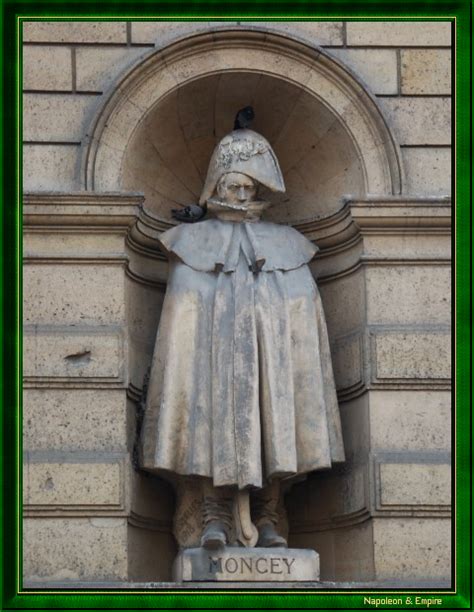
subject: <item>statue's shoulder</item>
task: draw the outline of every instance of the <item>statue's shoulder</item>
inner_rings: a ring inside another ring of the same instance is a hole
[[[257,260],[264,259],[265,263],[262,269],[268,271],[276,269],[289,270],[297,268],[309,262],[319,250],[317,246],[298,231],[291,226],[262,221],[254,224],[248,224],[249,233],[253,238],[252,242],[257,256]]]
[[[177,256],[181,261],[199,271],[214,271],[216,261],[224,245],[229,242],[232,229],[229,224],[223,223],[216,218],[189,224],[181,224],[168,230],[160,235],[159,242],[167,253]]]

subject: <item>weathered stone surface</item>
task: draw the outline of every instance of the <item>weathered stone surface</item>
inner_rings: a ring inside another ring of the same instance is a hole
[[[207,31],[211,28],[228,25],[235,26],[238,22],[200,21],[134,21],[131,25],[131,36],[132,44],[155,44],[161,46],[165,45],[172,40],[178,37],[194,33]]]
[[[206,580],[225,581],[296,581],[319,580],[319,556],[315,551],[306,549],[266,548],[227,548],[222,551],[209,552],[201,548],[187,549],[180,553],[175,562],[173,573],[175,581],[202,581]]]
[[[402,145],[449,145],[451,141],[451,98],[423,97],[402,97],[400,98],[388,98],[379,100],[386,115],[391,123],[398,141]]]
[[[85,451],[89,450],[104,451],[124,451],[127,447],[126,424],[126,401],[125,392],[120,390],[80,389],[24,389],[23,397],[24,450],[44,450]]]
[[[91,259],[98,258],[116,257],[124,252],[124,237],[118,228],[117,233],[93,232],[86,234],[79,231],[75,233],[63,233],[47,230],[39,232],[33,230],[30,234],[26,229],[23,242],[24,250],[24,256],[34,258],[45,258],[49,257],[71,259],[83,257],[86,252]],[[87,203],[78,203],[76,210],[84,215]],[[57,208],[51,210],[52,215],[58,212]],[[68,220],[64,215],[63,219],[66,224]]]
[[[365,22],[354,21],[346,23],[347,33],[347,44],[365,46],[451,46],[451,22],[431,22],[387,21]]]
[[[447,233],[427,233],[415,232],[411,234],[406,233],[401,241],[400,235],[393,234],[389,235],[380,231],[380,234],[368,234],[364,236],[364,251],[366,256],[380,261],[384,259],[389,259],[409,262],[415,260],[423,260],[431,263],[434,267],[441,261],[446,262],[451,256],[452,247],[451,242],[451,236]],[[449,210],[448,206],[445,210]]]
[[[401,49],[401,90],[402,94],[451,94],[451,75],[452,71],[451,58],[451,51],[448,49]]]
[[[72,91],[72,68],[71,49],[67,47],[55,46],[25,46],[23,49],[23,88],[31,90],[43,90]]]
[[[78,379],[90,378],[99,379],[112,379],[123,380],[124,374],[123,368],[124,360],[123,338],[119,330],[115,329],[109,330],[103,328],[95,329],[68,328],[52,329],[26,329],[24,336],[24,365],[23,374],[27,377],[44,377]]]
[[[373,449],[396,450],[449,450],[451,446],[451,394],[446,391],[374,391],[370,392],[370,427],[371,445]]]
[[[396,50],[388,49],[331,49],[329,53],[338,59],[349,67],[355,74],[358,77],[366,83],[373,93],[389,95],[398,93],[398,74]]]
[[[128,529],[128,546],[129,580],[133,580],[172,581],[172,565],[177,552],[176,547],[176,543],[172,535],[161,530],[143,528],[143,526],[139,528],[129,524]],[[171,584],[170,588],[176,588],[176,584]],[[126,588],[131,588],[128,584]]]
[[[409,518],[378,518],[373,520],[375,571],[377,580],[389,579],[403,579],[407,577],[423,579],[449,578],[451,574],[451,519]]]
[[[352,332],[359,327],[364,317],[365,307],[364,285],[361,271],[341,277],[330,283],[321,284],[319,288],[320,291],[327,322],[329,337],[333,339]],[[348,303],[351,307],[347,308]]]
[[[415,194],[420,196],[427,195],[447,195],[451,194],[451,148],[439,148],[431,147],[427,148],[419,147],[402,148],[402,155],[405,163],[406,185],[406,193]]]
[[[29,93],[24,95],[23,120],[23,140],[45,142],[51,141],[79,142],[83,139],[85,128],[92,119],[93,114],[98,102],[97,95],[83,95],[79,96],[59,94]]]
[[[72,145],[34,145],[24,144],[23,149],[23,187],[25,191],[43,190],[48,191],[56,190],[71,191],[78,189],[79,185],[76,175],[76,170],[80,153],[80,147]]]
[[[331,352],[334,375],[337,389],[341,390],[349,388],[363,381],[362,364],[362,346],[360,334],[354,334],[340,339],[332,345]]]
[[[124,272],[120,265],[106,265],[94,266],[83,264],[59,265],[35,264],[26,267],[24,273],[24,322],[35,324],[58,324],[105,325],[122,323],[125,318],[124,289]]]
[[[267,27],[272,30],[277,31],[290,36],[294,35],[307,41],[314,45],[324,46],[343,45],[342,28],[342,22],[318,21],[259,21],[251,22],[242,22],[242,29],[249,25],[260,27]]]
[[[301,533],[290,534],[290,542],[292,547],[303,546],[307,547],[311,546],[319,552],[321,563],[321,580],[336,580],[339,587],[341,581],[348,579],[355,580],[373,580],[374,572],[372,521],[365,521],[360,524],[347,527],[341,527],[332,530],[316,531],[308,531]]]
[[[417,506],[442,505],[449,505],[451,501],[451,466],[447,464],[424,464],[402,463],[381,463],[380,468],[380,498],[382,506],[401,505]]]
[[[376,379],[413,379],[417,380],[430,379],[442,379],[449,380],[451,376],[451,348],[450,335],[446,333],[377,333],[375,341]]]
[[[45,518],[23,519],[23,563],[24,575],[34,581],[61,580],[127,580],[127,522],[125,518],[98,518]]]
[[[90,22],[84,21],[80,22],[68,21],[55,21],[51,22],[23,22],[23,38],[24,42],[52,42],[75,43],[119,43],[126,44],[126,24],[123,22],[107,22],[102,21]]]
[[[95,47],[91,48],[87,47],[79,47],[76,51],[76,85],[78,91],[96,91],[100,92],[105,91],[116,77],[127,70],[140,56],[149,52],[148,48],[129,48]]]
[[[69,507],[74,506],[88,506],[92,510],[93,506],[119,507],[123,502],[123,483],[120,462],[98,463],[88,461],[84,463],[72,462],[45,463],[29,462],[27,454],[24,466],[24,503],[31,506],[40,505]]]
[[[451,319],[450,300],[450,268],[446,266],[438,266],[432,265],[370,267],[366,275],[367,309],[367,323],[372,324],[403,324],[401,325],[428,323],[433,324],[449,324]]]

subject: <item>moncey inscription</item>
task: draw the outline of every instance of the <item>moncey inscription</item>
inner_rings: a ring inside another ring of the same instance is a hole
[[[216,556],[209,556],[209,573],[243,574],[253,573],[260,574],[281,574],[285,573],[291,575],[292,567],[295,561],[295,557],[271,557],[267,556],[253,557],[248,557],[230,556],[226,557]]]

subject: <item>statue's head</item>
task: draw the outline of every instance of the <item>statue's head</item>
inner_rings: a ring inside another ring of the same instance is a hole
[[[200,200],[200,204],[204,204],[214,196],[227,203],[237,205],[241,202],[248,202],[256,199],[258,185],[262,184],[274,192],[285,192],[285,187],[278,161],[272,148],[266,139],[255,131],[248,129],[239,129],[233,131],[224,137],[216,147],[210,161],[208,172]]]

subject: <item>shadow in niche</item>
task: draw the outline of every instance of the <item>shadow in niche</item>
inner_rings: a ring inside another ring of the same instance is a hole
[[[198,202],[210,157],[217,142],[232,129],[236,111],[250,103],[256,111],[252,128],[267,138],[274,149],[283,171],[287,190],[285,194],[272,194],[273,207],[266,214],[267,220],[292,224],[321,215],[331,214],[339,208],[342,193],[361,194],[365,191],[364,175],[356,147],[340,119],[314,96],[295,84],[273,76],[249,72],[228,72],[199,78],[174,90],[157,103],[140,122],[127,146],[122,167],[122,188],[131,191],[139,190],[145,192],[147,210],[167,222],[173,222],[171,209]]]

